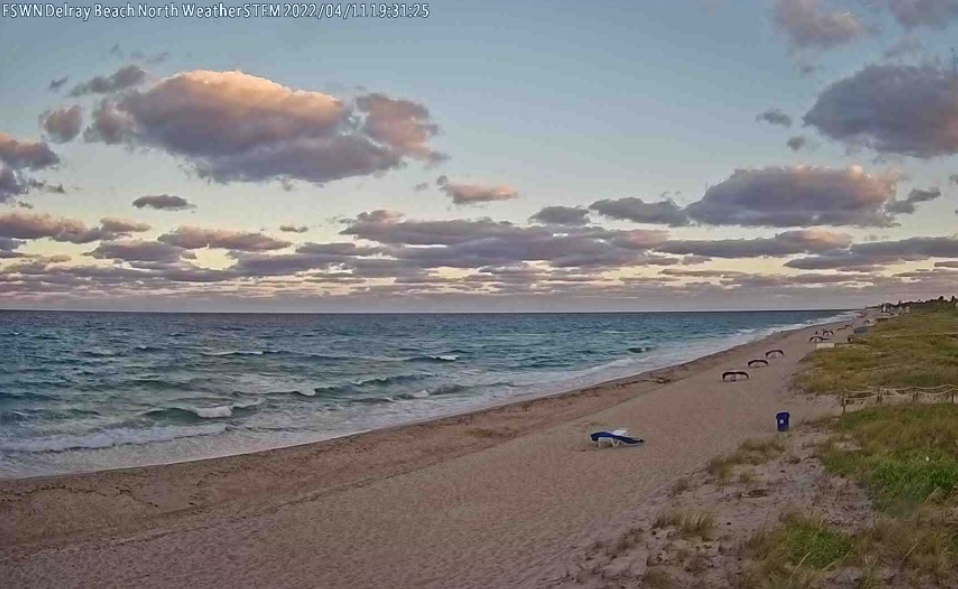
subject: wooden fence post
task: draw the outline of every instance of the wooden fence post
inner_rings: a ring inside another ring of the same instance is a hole
[[[881,405],[882,403],[882,390],[880,386],[878,389],[878,392],[877,405]]]
[[[846,400],[845,396],[842,396],[841,399],[842,415],[845,415],[846,411]]]

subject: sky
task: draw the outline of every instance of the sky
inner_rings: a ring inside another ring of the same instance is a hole
[[[146,18],[26,16],[24,5],[0,3],[0,309],[292,312],[656,311],[843,308],[958,293],[958,64],[953,47],[958,0],[678,0],[674,2],[442,2],[403,5],[406,17],[196,18],[184,14]],[[93,8],[91,2],[68,2],[55,8]]]

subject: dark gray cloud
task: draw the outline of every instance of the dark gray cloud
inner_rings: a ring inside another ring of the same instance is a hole
[[[844,170],[803,166],[736,170],[729,179],[708,189],[702,199],[686,207],[685,212],[690,218],[702,224],[782,227],[826,225],[837,226],[891,226],[893,217],[884,211],[885,204],[894,198],[897,187],[897,177],[877,177],[868,175],[857,165]]]
[[[919,203],[932,201],[940,197],[942,193],[939,188],[934,187],[927,190],[913,189],[908,195],[905,200],[893,200],[886,205],[886,211],[895,214],[912,214],[916,212],[916,205]]]
[[[145,232],[151,229],[149,224],[128,220],[107,217],[101,219],[100,223],[102,228],[107,231],[119,234]]]
[[[852,244],[849,249],[827,252],[821,255],[797,259],[789,261],[785,265],[792,268],[810,270],[830,269],[847,270],[873,269],[877,267],[904,262],[922,261],[932,258],[958,258],[958,237],[916,237],[901,240],[889,241],[878,241]]]
[[[173,195],[163,194],[161,195],[150,195],[139,197],[132,202],[132,205],[137,208],[150,208],[158,210],[179,211],[195,208],[195,205],[190,204],[187,200],[179,196]]]
[[[140,50],[134,50],[130,55],[131,59],[145,62],[145,63],[153,65],[162,63],[169,59],[170,53],[166,51],[154,54],[148,54]]]
[[[245,232],[215,229],[207,229],[189,226],[181,226],[175,230],[159,236],[158,241],[187,249],[215,248],[232,250],[253,252],[283,249],[291,245],[288,241],[278,240],[261,233]]]
[[[451,198],[455,205],[473,205],[499,201],[512,200],[519,197],[518,191],[508,185],[487,185],[477,184],[455,183],[446,179],[441,182],[437,182],[441,191]]]
[[[641,199],[633,196],[614,200],[608,199],[599,200],[590,205],[590,209],[608,218],[632,221],[637,223],[662,224],[677,227],[688,225],[689,220],[684,210],[670,200],[646,203]]]
[[[280,231],[284,232],[299,233],[304,233],[309,231],[309,227],[304,225],[300,226],[293,224],[284,224],[279,227]]]
[[[192,259],[196,256],[184,248],[156,241],[128,240],[130,241],[107,241],[100,243],[98,247],[84,255],[94,258],[128,262],[132,261],[151,262],[175,262],[181,259]]]
[[[660,231],[613,231],[597,228],[534,226],[525,227],[506,222],[496,222],[486,218],[474,220],[428,221],[404,220],[402,215],[387,211],[375,211],[358,215],[341,233],[391,246],[385,251],[407,266],[426,268],[450,267],[455,268],[474,268],[484,266],[503,266],[525,262],[545,262],[556,268],[581,267],[615,267],[631,265],[677,264],[679,260],[648,253],[652,249],[666,241],[667,233]]]
[[[551,206],[546,206],[530,217],[530,221],[546,224],[578,226],[585,225],[590,222],[587,209],[579,207]]]
[[[89,227],[79,220],[50,216],[52,215],[15,211],[8,213],[0,214],[0,237],[27,240],[47,238],[57,241],[82,244],[100,240],[114,239],[123,234],[108,230],[103,227]]]
[[[69,80],[69,76],[64,76],[64,77],[56,79],[51,80],[48,87],[49,90],[55,92],[60,90]]]
[[[863,36],[867,30],[856,16],[849,12],[839,11],[828,12],[820,6],[819,0],[778,0],[773,8],[773,20],[786,35],[791,50],[816,49],[829,49],[852,42]]]
[[[40,118],[41,126],[54,142],[63,143],[71,141],[77,137],[81,130],[83,120],[82,111],[82,107],[77,104],[69,108],[63,108],[45,112]]]
[[[958,153],[958,101],[954,98],[958,93],[958,77],[953,72],[937,66],[871,65],[851,76],[833,83],[821,93],[812,109],[804,117],[805,124],[813,126],[826,136],[854,147],[869,147],[881,153],[906,155],[921,158],[930,158]]]
[[[958,20],[958,1],[954,0],[890,0],[890,7],[896,19],[906,28],[925,27],[943,29],[949,26],[953,21]]]
[[[424,191],[428,189],[430,185],[428,182],[422,182],[424,183],[419,183],[413,186],[413,190],[416,192],[420,192]]]
[[[789,115],[776,108],[763,112],[756,116],[757,121],[763,121],[773,125],[777,125],[786,127],[790,127],[792,124],[792,119]]]
[[[16,174],[10,168],[0,168],[0,203],[4,203],[16,196],[23,194],[26,191],[19,181]]]
[[[38,170],[55,166],[61,162],[59,158],[49,147],[45,142],[19,140],[7,134],[0,132],[0,161],[15,170],[25,169]]]
[[[657,248],[657,251],[673,254],[701,256],[713,258],[733,258],[778,257],[804,253],[820,252],[849,247],[851,236],[844,234],[839,234],[819,229],[789,231],[780,233],[771,238],[713,240],[674,240],[666,242]]]
[[[113,94],[139,85],[145,82],[147,78],[147,72],[138,66],[131,64],[122,67],[110,76],[97,76],[74,87],[68,95],[76,97],[92,94]]]
[[[116,99],[102,102],[93,113],[93,122],[83,135],[89,141],[158,148],[185,159],[199,176],[225,183],[233,181],[300,180],[317,183],[382,172],[402,166],[409,158],[432,164],[446,157],[430,148],[428,142],[438,131],[424,105],[379,94],[360,95],[352,104],[323,93],[291,89],[266,79],[237,72],[192,71],[165,78],[143,92],[131,90]]]
[[[958,261],[946,261],[942,262],[937,262],[933,265],[936,267],[958,269]]]
[[[17,172],[7,167],[0,167],[0,203],[5,203],[17,196],[25,195],[30,192],[42,192],[54,194],[65,194],[66,192],[62,185],[55,185],[24,176],[21,172]],[[31,204],[20,202],[17,204],[22,207],[32,208]]]
[[[791,137],[787,140],[786,144],[791,150],[796,152],[800,150],[807,144],[807,140],[805,136],[799,135]]]
[[[912,37],[903,37],[898,42],[883,53],[883,56],[887,59],[900,59],[915,54],[921,53],[923,46],[920,40]]]

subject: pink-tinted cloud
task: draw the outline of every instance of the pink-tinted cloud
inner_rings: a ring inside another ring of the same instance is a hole
[[[106,100],[94,111],[92,124],[85,133],[86,140],[114,144],[121,143],[162,149],[187,161],[200,176],[226,183],[231,181],[300,180],[317,183],[386,171],[400,166],[410,158],[433,163],[445,157],[431,149],[427,141],[439,131],[423,105],[378,94],[362,95],[353,104],[320,92],[292,89],[263,78],[239,72],[192,71],[165,78],[144,91],[130,91],[114,100]]]

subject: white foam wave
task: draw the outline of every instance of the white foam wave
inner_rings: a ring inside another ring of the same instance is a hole
[[[0,442],[0,451],[32,453],[49,452],[59,452],[78,449],[95,449],[126,445],[138,445],[169,441],[182,438],[223,434],[226,425],[210,424],[189,427],[179,426],[165,426],[146,429],[138,428],[119,428],[84,434],[72,435],[62,435],[30,439],[5,440]]]
[[[241,402],[228,405],[209,407],[186,407],[185,409],[191,411],[199,417],[211,419],[231,417],[235,409],[244,409],[256,407],[262,404],[263,400],[256,400],[258,401]]]

